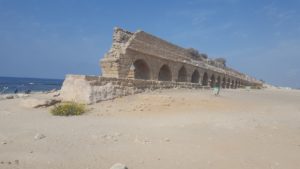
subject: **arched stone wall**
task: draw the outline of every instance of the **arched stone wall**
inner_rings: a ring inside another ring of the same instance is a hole
[[[204,68],[180,62],[172,61],[162,58],[154,58],[150,55],[138,53],[133,51],[127,51],[126,56],[124,60],[121,59],[115,64],[122,63],[118,70],[120,78],[129,78],[149,80],[161,80],[165,81],[199,83],[205,86],[209,86],[214,87],[214,85],[222,86],[220,87],[225,88],[237,88],[242,86],[242,80],[238,78],[217,72]],[[168,68],[162,69],[165,64]],[[225,83],[223,82],[225,78]]]
[[[235,88],[246,85],[253,86],[261,86],[260,82],[243,74],[225,67],[221,67],[210,64],[204,61],[194,60],[189,54],[188,50],[172,44],[159,38],[142,31],[131,32],[118,28],[114,30],[112,49],[106,54],[100,63],[102,68],[102,74],[104,77],[127,78],[153,80],[158,80],[160,69],[163,65],[168,65],[171,73],[171,81],[176,82],[176,81],[185,82],[196,82],[195,78],[198,79],[194,73],[196,69],[199,71],[199,82],[202,84],[204,73],[207,73],[208,80],[207,85],[214,86],[216,84],[223,87],[229,87]],[[224,86],[223,79],[225,76],[226,85]],[[143,63],[138,63],[137,60],[143,60]],[[210,79],[214,75],[214,80]],[[181,70],[184,66],[185,71]],[[226,79],[230,79],[229,83]]]

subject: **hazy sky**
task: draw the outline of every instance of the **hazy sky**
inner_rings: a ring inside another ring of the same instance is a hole
[[[171,0],[167,1],[157,0],[128,0],[127,2],[119,0],[109,0],[105,1],[95,0],[0,0],[0,76],[63,78],[65,74],[71,73],[76,74],[86,74],[95,75],[100,74],[99,61],[109,49],[111,45],[113,27],[118,26],[133,31],[140,29],[184,47],[192,47],[197,49],[201,52],[206,53],[211,57],[225,57],[229,66],[255,77],[276,85],[296,87],[300,87],[300,0],[186,0]]]

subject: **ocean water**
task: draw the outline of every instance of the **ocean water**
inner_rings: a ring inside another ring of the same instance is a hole
[[[60,89],[62,85],[63,81],[62,79],[51,79],[31,78],[27,78],[9,77],[0,77],[0,94],[14,93],[17,90],[18,93],[23,93],[26,91],[30,90],[31,92],[48,91],[55,89]]]

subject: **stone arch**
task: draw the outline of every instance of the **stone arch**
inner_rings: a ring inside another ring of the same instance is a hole
[[[227,81],[226,88],[230,88],[230,78],[228,78]]]
[[[213,73],[210,78],[210,87],[214,87],[215,85],[215,79],[216,81],[215,76]]]
[[[150,73],[150,69],[147,63],[142,59],[140,59],[136,60],[133,64],[134,68],[134,79],[138,79],[149,80],[151,77]]]
[[[226,88],[226,79],[227,78],[223,77],[222,82],[222,88]]]
[[[199,83],[200,77],[199,71],[198,70],[194,70],[194,71],[191,78],[191,82],[194,83]]]
[[[221,77],[219,76],[218,75],[216,85],[219,87],[221,87]]]
[[[172,76],[171,71],[168,65],[164,64],[160,69],[158,76],[158,80],[161,81],[170,81],[172,80]]]
[[[183,66],[182,66],[178,73],[178,77],[177,81],[180,82],[186,82],[187,80],[187,72],[185,67]]]
[[[231,83],[231,88],[234,88],[234,80],[232,80]]]
[[[238,83],[236,79],[235,82],[234,88],[237,88]]]
[[[208,84],[208,76],[207,72],[204,72],[203,76],[202,83],[203,86],[207,86]]]

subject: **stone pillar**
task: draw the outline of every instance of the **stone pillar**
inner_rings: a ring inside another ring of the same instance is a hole
[[[131,65],[130,69],[129,70],[127,78],[132,79],[136,78],[134,76],[135,69],[134,65]]]

